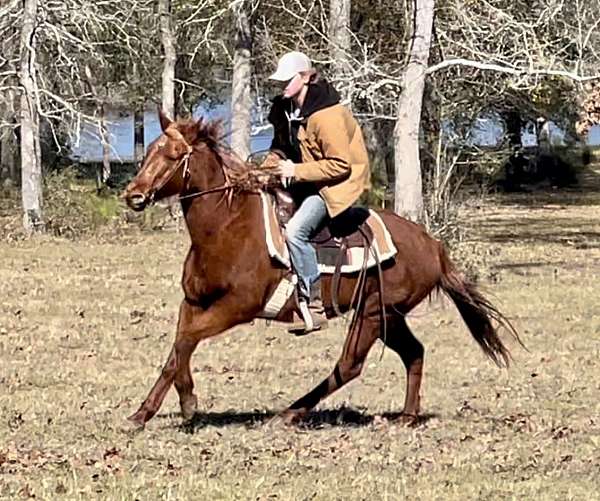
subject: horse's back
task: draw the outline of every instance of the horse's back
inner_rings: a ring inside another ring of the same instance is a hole
[[[427,288],[435,286],[438,282],[442,274],[441,251],[442,244],[428,233],[422,225],[413,222],[387,209],[378,209],[377,212],[384,222],[398,251],[395,258],[395,271],[403,276],[402,282],[409,278],[411,282],[417,282]]]

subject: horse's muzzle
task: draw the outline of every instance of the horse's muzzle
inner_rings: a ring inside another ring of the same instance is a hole
[[[137,211],[141,211],[148,205],[149,199],[143,193],[137,193],[125,193],[124,197],[127,204],[132,210]]]

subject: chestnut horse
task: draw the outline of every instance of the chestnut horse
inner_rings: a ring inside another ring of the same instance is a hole
[[[191,242],[183,270],[182,285],[185,296],[180,307],[175,341],[160,376],[139,409],[128,419],[141,426],[155,415],[173,382],[178,393],[183,419],[192,419],[197,407],[190,367],[190,359],[199,342],[257,317],[286,271],[270,259],[267,249],[260,197],[254,189],[235,188],[234,175],[250,169],[219,144],[219,123],[188,120],[171,121],[160,111],[162,135],[150,145],[139,171],[123,192],[123,197],[133,210],[140,211],[154,201],[179,194]],[[436,290],[442,290],[454,302],[473,337],[488,357],[500,366],[508,366],[510,354],[497,334],[497,327],[504,326],[518,341],[518,334],[507,319],[478,292],[475,286],[458,273],[439,242],[428,235],[421,226],[408,221],[389,211],[380,211],[380,215],[390,232],[398,252],[394,260],[384,266],[382,274],[384,297],[380,303],[380,290],[376,272],[369,272],[364,283],[360,305],[355,312],[356,328],[349,330],[339,359],[330,375],[275,418],[287,424],[300,420],[320,401],[359,375],[368,352],[378,338],[399,355],[406,368],[407,378],[404,410],[398,419],[409,423],[416,421],[420,408],[420,395],[424,350],[407,325],[405,315]],[[354,289],[358,276],[342,276],[339,286],[339,308],[345,313],[354,307]],[[331,277],[322,277],[325,305],[329,315],[333,314],[331,302]],[[386,333],[380,329],[385,322]],[[385,304],[385,318],[381,313]]]

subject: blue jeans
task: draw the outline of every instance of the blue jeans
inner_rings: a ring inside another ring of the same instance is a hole
[[[325,202],[319,195],[311,195],[305,198],[286,226],[287,243],[293,268],[298,276],[298,289],[300,298],[309,301],[311,296],[311,287],[319,278],[320,274],[318,268],[317,256],[313,247],[310,243],[310,238],[313,237],[327,219],[328,214]]]

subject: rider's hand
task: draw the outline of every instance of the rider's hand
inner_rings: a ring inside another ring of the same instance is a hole
[[[269,152],[259,166],[260,169],[276,169],[281,158],[277,153],[273,152]]]
[[[283,178],[292,179],[295,177],[295,165],[292,161],[288,160],[280,160],[277,167],[272,171],[276,174],[279,175]]]

